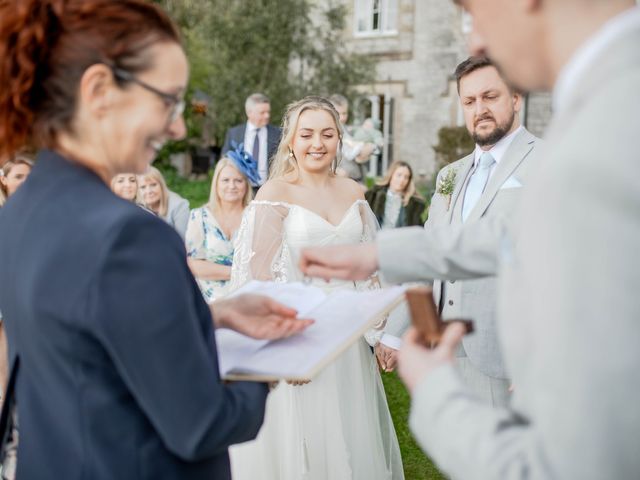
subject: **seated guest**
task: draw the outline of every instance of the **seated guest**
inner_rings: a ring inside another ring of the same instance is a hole
[[[139,177],[138,199],[141,204],[163,219],[177,230],[180,235],[184,239],[189,217],[189,206],[188,201],[176,193],[169,190],[162,174],[157,168],[150,166],[147,172]]]
[[[383,179],[375,186],[366,192],[365,197],[383,229],[411,226],[418,226],[423,224],[422,217],[425,207],[425,201],[417,195],[415,185],[413,181],[413,173],[409,164],[402,161],[397,161],[392,163]]]
[[[18,188],[26,179],[30,173],[33,167],[33,161],[29,158],[23,155],[19,155],[12,160],[5,163],[0,172],[0,207],[5,203],[9,196],[13,195]]]
[[[124,199],[135,203],[137,198],[138,186],[137,176],[132,173],[127,173],[123,174],[119,174],[114,177],[111,182],[111,190],[118,196]]]
[[[212,180],[210,196],[208,203],[191,211],[186,232],[186,240],[188,263],[208,304],[224,293],[224,288],[230,278],[233,253],[233,238],[240,225],[244,209],[252,199],[252,192],[248,178],[253,177],[244,173],[244,164],[235,158],[239,153],[231,151],[217,163]]]

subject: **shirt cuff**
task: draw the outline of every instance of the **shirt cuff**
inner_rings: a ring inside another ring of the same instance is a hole
[[[401,348],[402,344],[402,339],[393,335],[388,334],[384,333],[380,341],[382,344],[393,349],[398,350]]]

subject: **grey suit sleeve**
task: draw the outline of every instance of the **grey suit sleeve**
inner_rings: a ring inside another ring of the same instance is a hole
[[[387,322],[385,328],[385,333],[397,337],[402,337],[409,325],[410,321],[409,313],[407,304],[404,302],[392,311],[387,319]]]
[[[493,276],[497,273],[501,245],[503,237],[508,234],[506,220],[500,216],[493,218],[483,218],[475,222],[469,222],[461,226],[444,225],[427,229],[416,227],[397,229],[380,232],[377,242],[380,270],[387,281],[395,283],[436,279],[447,280],[455,280]]]
[[[398,349],[402,342],[401,338],[409,327],[410,321],[409,313],[407,304],[404,302],[392,311],[388,317],[384,330],[384,333],[380,341],[383,344],[394,349]]]
[[[524,418],[511,410],[495,408],[483,402],[468,391],[452,365],[432,371],[415,389],[412,396],[412,406],[410,416],[410,427],[419,443],[452,479],[501,479],[552,478],[541,474],[545,461],[540,456],[542,451],[536,443],[535,431]],[[535,474],[530,468],[535,465],[540,467]]]
[[[223,452],[232,444],[255,438],[263,420],[267,387],[259,383],[222,384],[219,377],[214,332],[211,315],[187,266],[183,246],[167,225],[148,215],[147,219],[127,222],[105,242],[102,267],[91,283],[86,319],[95,319],[95,338],[107,353],[118,375],[148,420],[170,451],[185,461],[197,461]]]

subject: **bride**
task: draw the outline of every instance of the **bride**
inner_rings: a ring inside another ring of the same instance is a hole
[[[369,345],[375,345],[382,333],[380,324],[350,348],[309,382],[279,385],[268,398],[265,422],[257,440],[231,448],[232,477],[237,480],[396,480],[404,478],[399,448],[376,363]],[[232,290],[252,279],[286,282],[303,280],[297,265],[300,249],[309,246],[371,241],[377,227],[375,218],[364,199],[361,188],[355,181],[335,175],[342,134],[337,112],[325,98],[308,97],[289,106],[284,119],[283,136],[276,154],[270,179],[260,190],[245,212],[238,235],[233,262],[231,284]],[[328,290],[339,288],[378,288],[376,278],[367,282],[325,281],[313,280],[314,284]]]

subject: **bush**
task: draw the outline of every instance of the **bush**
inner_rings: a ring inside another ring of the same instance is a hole
[[[436,153],[437,171],[445,166],[471,153],[475,147],[474,141],[469,134],[466,127],[442,127],[438,132],[439,143],[433,148]]]

